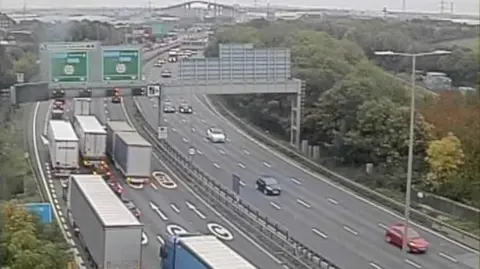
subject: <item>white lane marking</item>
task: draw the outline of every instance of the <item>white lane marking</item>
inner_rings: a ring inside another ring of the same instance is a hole
[[[170,204],[171,209],[175,212],[178,213],[180,213],[180,211],[178,207],[174,204],[172,204],[174,203]]]
[[[269,168],[271,168],[271,165],[267,162],[263,162],[263,165]]]
[[[187,201],[185,202],[188,209],[193,211],[196,214],[203,220],[207,219],[206,218],[206,216],[197,208],[196,207],[196,206],[191,203]]]
[[[46,190],[47,188],[47,183],[46,177],[42,168],[37,141],[37,121],[38,113],[40,105],[40,102],[37,102],[33,113],[32,126],[32,131],[33,147],[36,164],[38,168],[40,173],[40,177]],[[60,210],[55,207],[53,211],[58,224],[61,227],[65,222],[65,218],[60,218],[59,211]],[[68,243],[75,246],[75,242],[69,238],[65,229],[61,229],[61,232]],[[49,201],[53,204],[53,199],[50,192],[48,191],[46,193]],[[83,258],[79,257],[74,259],[77,264],[83,263]],[[46,116],[45,121],[48,121],[49,115],[49,110]],[[55,205],[58,206],[58,203]]]
[[[150,185],[153,189],[158,190],[158,188],[154,183],[150,183]]]
[[[250,155],[250,152],[248,150],[244,149],[243,152],[244,154],[249,155]]]
[[[225,228],[219,224],[215,223],[208,223],[207,226],[208,229],[219,238],[226,241],[230,241],[234,239],[233,234]]]
[[[328,198],[328,201],[333,204],[338,205],[338,202],[335,200],[331,198]]]
[[[163,121],[167,123],[168,121],[168,119],[164,118]]]
[[[243,163],[238,163],[238,166],[243,169],[247,168],[246,167]]]
[[[177,132],[177,129],[172,127],[171,130],[173,132]]]
[[[276,209],[279,210],[281,210],[281,207],[277,204],[273,202],[270,202],[270,205]]]
[[[192,127],[191,130],[192,132],[196,132],[196,128],[194,127]]]
[[[203,119],[201,119],[201,122],[203,123],[207,122]]]
[[[160,209],[155,203],[151,202],[149,204],[152,210],[156,212],[163,221],[167,221],[168,219],[168,218]]]
[[[459,262],[453,257],[442,252],[439,252],[438,255],[454,263],[455,263]]]
[[[163,239],[160,235],[157,235],[156,237],[158,242],[162,245],[166,244],[165,243]]]
[[[227,154],[226,153],[223,149],[218,149],[219,153],[223,155]]]
[[[383,269],[383,268],[376,264],[372,262],[369,263],[370,265],[371,266],[375,269]]]
[[[229,220],[219,213],[216,209],[206,202],[203,198],[193,191],[191,187],[186,184],[177,176],[157,154],[152,153],[153,157],[163,166],[166,167],[167,171],[171,173],[178,181],[181,184],[198,200],[202,202],[206,207],[236,231],[243,237],[267,256],[276,263],[280,264],[283,262],[280,260],[260,245],[248,235],[236,226]],[[128,123],[132,126],[134,126],[126,110],[124,103],[122,101],[121,105],[123,112]],[[139,107],[138,102],[134,99],[136,106]]]
[[[377,223],[377,225],[383,229],[388,229],[388,228],[385,224],[381,223]]]
[[[294,178],[290,178],[291,181],[298,185],[301,185],[301,183],[298,179]]]
[[[324,233],[315,228],[314,229],[313,227],[312,232],[321,237],[325,239],[326,239],[329,237]]]
[[[198,155],[203,155],[203,152],[201,150],[197,149],[196,152]]]
[[[213,166],[218,169],[221,167],[216,163],[213,163]]]
[[[356,236],[358,236],[358,232],[351,228],[347,226],[343,226],[343,229],[352,234]]]
[[[422,268],[420,265],[408,259],[403,260],[408,264],[418,269]]]
[[[311,208],[311,205],[304,201],[300,199],[295,200],[298,201],[296,202],[302,205],[307,208]]]
[[[182,119],[182,121],[181,119],[182,123],[186,123],[187,122],[186,119]]]
[[[187,138],[183,137],[182,140],[184,143],[188,143],[189,140]]]
[[[243,187],[247,186],[245,185],[247,184],[243,181],[239,181],[239,184]]]
[[[48,130],[48,123],[49,123],[48,119],[48,115],[53,106],[53,102],[51,101],[50,100],[48,107],[47,114],[47,118],[45,119],[44,128],[43,132],[44,136],[47,136]],[[36,113],[38,113],[37,108],[39,103],[37,103],[36,109]],[[36,119],[35,120],[36,122]]]
[[[295,167],[305,173],[324,183],[341,191],[376,209],[404,221],[404,217],[393,211],[377,204],[374,202],[362,197],[354,192],[349,190],[345,187],[340,186],[319,173],[313,172],[305,168],[301,165],[282,154],[260,142],[249,135],[219,113],[215,107],[206,96],[202,96],[204,100],[208,103],[208,105],[201,101],[199,97],[195,95],[196,100],[207,110],[211,112],[214,116],[218,117],[233,128],[235,131],[266,151],[287,163]],[[478,255],[480,252],[472,248],[447,237],[433,230],[414,222],[410,222],[415,226],[429,233],[450,243],[463,249]]]

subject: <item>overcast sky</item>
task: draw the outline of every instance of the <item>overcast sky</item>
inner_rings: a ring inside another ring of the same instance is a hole
[[[347,8],[361,10],[380,10],[384,7],[391,10],[401,10],[403,0],[305,0],[257,0],[259,5],[264,5],[269,2],[272,5],[312,6],[317,7],[342,8]],[[28,7],[54,8],[55,7],[79,7],[83,6],[88,7],[131,7],[148,6],[148,0],[78,0],[74,1],[62,0],[25,0]],[[441,0],[406,0],[407,6],[407,10],[417,11],[440,12],[440,4]],[[478,14],[480,9],[479,4],[480,0],[444,0],[447,2],[454,2],[454,13]],[[22,8],[24,0],[0,0],[0,8]],[[249,5],[253,5],[255,0],[219,0],[218,3],[230,4]],[[181,1],[169,0],[151,0],[153,7],[163,7],[172,4],[178,3]],[[447,4],[448,8],[451,4]]]

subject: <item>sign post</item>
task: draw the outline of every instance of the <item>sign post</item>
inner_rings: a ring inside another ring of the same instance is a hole
[[[104,49],[103,52],[103,71],[102,73],[104,81],[129,81],[140,80],[141,76],[141,61],[140,54],[138,49]]]
[[[88,82],[88,56],[87,51],[79,51],[77,52],[55,52],[51,54],[51,59],[50,72],[51,82],[55,83],[64,82]]]

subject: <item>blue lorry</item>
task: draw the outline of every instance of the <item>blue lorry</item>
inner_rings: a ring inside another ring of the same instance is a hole
[[[212,235],[192,234],[178,234],[180,235],[169,236],[165,245],[160,248],[161,269],[228,269],[232,268],[239,269],[258,269],[216,237]]]

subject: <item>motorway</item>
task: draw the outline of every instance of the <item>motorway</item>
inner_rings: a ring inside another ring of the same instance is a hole
[[[303,169],[298,165],[253,140],[229,123],[209,106],[202,96],[167,96],[176,106],[183,100],[189,100],[195,111],[194,115],[168,114],[164,116],[165,124],[169,126],[168,142],[179,150],[187,154],[189,148],[194,147],[198,150],[192,162],[226,186],[232,186],[232,173],[240,174],[244,186],[241,190],[241,197],[252,204],[269,217],[276,220],[288,229],[291,235],[295,237],[344,269],[395,269],[399,268],[458,269],[476,269],[478,253],[431,231],[418,227],[417,231],[432,244],[426,255],[406,255],[399,249],[387,244],[384,237],[385,228],[392,223],[400,221],[400,217],[389,211],[330,183],[326,178]],[[279,180],[284,191],[280,197],[267,197],[257,191],[254,185],[257,176],[263,174],[273,175]],[[153,126],[157,126],[158,104],[156,100],[140,96],[136,100],[144,112],[149,123]],[[226,130],[228,139],[226,144],[212,144],[205,139],[206,128],[216,126]],[[161,69],[147,65],[147,76],[159,80]],[[176,75],[175,65],[170,64],[174,80]]]
[[[147,235],[149,243],[143,248],[142,257],[142,268],[159,268],[158,253],[159,247],[164,241],[165,235],[181,231],[208,233],[214,233],[222,237],[225,243],[236,250],[243,256],[259,267],[267,269],[277,269],[282,267],[277,259],[258,245],[249,237],[216,212],[184,185],[180,184],[174,189],[164,188],[158,184],[150,184],[141,189],[134,189],[127,186],[118,171],[114,171],[114,176],[122,183],[125,190],[125,197],[132,200],[142,212],[141,220],[145,226],[144,230]],[[44,175],[50,175],[48,161],[48,148],[44,142],[47,124],[49,118],[50,102],[41,102],[31,120],[31,125],[35,126],[30,132],[37,131],[30,139],[36,139],[36,148],[30,149],[38,151],[39,162]],[[92,99],[92,111],[103,124],[108,120],[126,120],[124,105],[111,103],[109,99]],[[65,216],[65,202],[61,199],[62,187],[60,180],[53,180],[53,187],[59,196],[59,203]],[[152,159],[152,170],[157,171],[164,171],[168,173],[168,168],[165,168],[158,156],[154,155]],[[67,101],[66,114],[71,117],[71,103]],[[175,174],[169,174],[174,180],[179,181]]]

